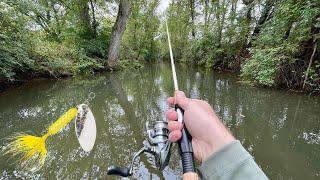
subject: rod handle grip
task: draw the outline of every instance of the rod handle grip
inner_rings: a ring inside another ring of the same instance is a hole
[[[180,121],[183,123],[182,136],[180,140],[178,141],[179,149],[182,161],[183,171],[184,175],[186,173],[193,172],[195,173],[196,171],[194,163],[194,159],[192,145],[192,138],[188,131],[183,122],[184,116],[184,110],[177,105],[175,105],[175,108],[178,114],[178,121]]]

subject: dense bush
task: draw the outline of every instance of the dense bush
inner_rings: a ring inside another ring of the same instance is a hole
[[[120,58],[123,60],[131,60],[146,61],[150,62],[155,61],[158,57],[158,45],[159,47],[158,41],[154,39],[158,31],[159,26],[160,22],[159,17],[156,16],[156,9],[158,5],[159,1],[134,1],[131,12],[126,29],[122,38],[121,50],[121,54]]]
[[[39,40],[30,51],[30,57],[34,60],[35,64],[35,72],[49,74],[54,77],[64,75],[68,75],[82,73],[90,72],[95,69],[103,68],[102,63],[97,61],[97,60],[87,56],[83,48],[78,48],[75,46],[68,46],[65,44],[57,42],[51,42],[47,41]]]
[[[276,47],[268,47],[270,48],[256,46],[250,50],[252,57],[245,63],[243,67],[242,72],[245,77],[251,77],[260,84],[268,86],[274,86],[278,75],[280,75],[282,66],[287,65],[293,64],[298,60],[292,56],[298,51],[296,44],[283,43]]]
[[[228,44],[224,43],[219,45],[215,43],[215,39],[216,37],[208,35],[199,40],[193,40],[188,43],[188,45],[183,52],[183,55],[181,61],[186,62],[194,62],[198,65],[203,66],[207,68],[219,67],[220,68],[229,69],[233,70],[233,69],[237,68],[235,64],[236,62],[236,58],[237,52],[234,45],[232,44]]]
[[[241,1],[241,6],[239,6],[239,1],[229,1],[219,0],[217,1],[175,1],[170,4],[167,17],[170,31],[172,35],[173,49],[176,59],[185,62],[189,62],[210,68],[223,69],[241,72],[243,77],[253,81],[257,84],[265,86],[300,90],[302,89],[311,92],[319,92],[320,87],[319,68],[320,10],[320,5],[318,0],[278,0],[256,1]],[[164,53],[167,54],[168,50],[162,47]],[[180,57],[181,46],[183,50],[182,56]],[[162,35],[166,36],[165,31]]]
[[[143,67],[144,66],[140,61],[134,60],[120,60],[118,65],[120,69],[139,69]]]
[[[76,27],[71,27],[62,29],[57,22],[52,23],[50,28],[55,32],[49,32],[50,29],[36,27],[32,29],[31,25],[35,25],[34,19],[27,14],[24,10],[33,7],[32,4],[26,4],[19,2],[13,3],[8,1],[8,3],[0,2],[0,81],[7,80],[13,81],[20,75],[38,74],[47,75],[54,77],[84,73],[90,73],[95,70],[103,68],[104,63],[107,53],[108,42],[110,38],[111,26],[105,26],[98,32],[94,38],[88,39],[84,38],[83,32],[79,32]],[[56,30],[60,28],[59,34],[55,34]],[[40,12],[36,11],[35,14]]]
[[[253,42],[253,46],[250,50],[251,58],[244,63],[242,74],[246,77],[251,78],[262,85],[271,86],[283,86],[289,88],[302,88],[304,79],[312,52],[315,45],[314,38],[316,38],[315,34],[319,32],[319,22],[316,17],[320,15],[320,10],[315,6],[315,2],[312,3],[304,1],[297,3],[293,1],[287,1],[278,3],[278,8],[273,18],[268,22],[266,24],[261,33]],[[314,56],[315,64],[309,72],[309,77],[307,81],[309,88],[314,90],[319,88],[319,55]]]
[[[23,16],[14,16],[14,13],[11,7],[4,3],[0,3],[0,79],[3,78],[11,80],[15,77],[16,73],[20,72],[24,72],[30,70],[34,68],[34,61],[28,57],[28,48],[30,47],[30,43],[26,35],[26,29],[22,27],[24,27],[24,21]]]

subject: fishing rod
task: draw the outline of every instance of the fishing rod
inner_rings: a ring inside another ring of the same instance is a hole
[[[182,160],[183,172],[183,179],[199,179],[195,169],[193,151],[191,142],[192,138],[184,124],[184,110],[176,104],[175,107],[176,112],[177,110],[178,116],[178,122],[179,122],[183,123],[182,136],[180,140],[178,142],[180,154]],[[168,28],[167,21],[164,23],[166,24],[166,28],[168,40],[169,48],[172,73],[174,85],[174,91],[179,91],[177,78],[175,65],[173,57],[172,49],[171,45],[169,29]]]
[[[146,140],[143,143],[143,147],[133,155],[131,162],[129,167],[120,167],[112,165],[108,168],[107,173],[109,175],[116,175],[124,177],[133,176],[133,168],[136,158],[140,156],[144,152],[151,154],[154,158],[156,167],[160,170],[162,170],[168,165],[170,157],[170,151],[172,143],[168,139],[169,136],[168,123],[167,121],[155,121],[152,128],[149,127],[149,122],[146,123],[146,127],[148,136]],[[182,161],[183,171],[183,179],[193,180],[195,179],[199,179],[195,169],[193,153],[191,141],[191,137],[188,131],[184,126],[182,130],[182,138],[178,141],[180,153]],[[176,72],[171,45],[169,30],[166,21],[166,28],[167,32],[170,55],[172,71],[173,78],[175,91],[179,91]],[[184,124],[183,118],[184,110],[177,105],[174,106],[178,114],[178,121]]]

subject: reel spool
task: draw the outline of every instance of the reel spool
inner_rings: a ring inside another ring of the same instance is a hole
[[[170,152],[171,144],[168,139],[169,130],[167,129],[168,123],[165,121],[156,121],[153,126],[153,128],[149,129],[149,122],[146,123],[147,132],[148,136],[146,142],[145,140],[143,144],[144,146],[137,152],[136,152],[132,159],[131,163],[129,167],[124,167],[110,166],[107,171],[108,176],[109,175],[116,175],[120,176],[125,177],[131,176],[133,173],[133,166],[136,158],[142,154],[144,152],[146,152],[154,156],[155,162],[156,167],[160,170],[162,170],[168,165],[170,157]]]

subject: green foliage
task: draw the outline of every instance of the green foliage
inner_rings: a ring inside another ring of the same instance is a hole
[[[232,65],[235,51],[234,48],[227,44],[220,44],[220,48],[215,42],[216,37],[208,35],[200,40],[195,40],[191,41],[183,52],[183,54],[182,61],[187,62],[194,62],[198,65],[203,66],[207,68],[218,67],[222,67],[232,69]],[[227,60],[229,61],[224,61]]]
[[[103,63],[103,61],[98,62],[97,59],[91,58],[87,56],[85,52],[80,50],[76,50],[74,56],[75,54],[75,59],[73,68],[74,68],[76,73],[90,73],[94,71],[95,70],[104,68]]]
[[[265,86],[274,86],[301,89],[306,76],[305,90],[318,92],[320,88],[319,36],[320,30],[320,17],[319,1],[315,0],[243,1],[241,6],[240,0],[228,0],[206,1],[202,0],[186,1],[172,1],[164,15],[159,13],[159,0],[141,0],[131,1],[131,11],[121,43],[119,69],[138,69],[142,67],[142,62],[147,61],[151,62],[159,59],[168,60],[169,54],[167,37],[164,18],[168,23],[173,51],[175,60],[195,64],[209,68],[215,68],[241,71],[243,77]],[[35,73],[37,74],[54,76],[72,75],[80,73],[90,73],[104,67],[107,58],[109,42],[115,20],[113,5],[119,1],[83,0],[75,1],[55,0],[37,1],[27,0],[19,1],[5,0],[0,3],[0,81],[9,80]],[[316,51],[310,69],[308,67],[314,47]]]
[[[281,44],[280,46],[276,47],[264,48],[260,48],[256,47],[251,50],[252,57],[244,64],[242,71],[243,77],[250,77],[260,84],[267,86],[271,86],[275,85],[275,79],[279,74],[281,70],[281,66],[285,64],[295,63],[296,59],[291,56],[297,51],[296,45],[287,43],[285,44]]]
[[[239,6],[239,0],[219,0],[217,1],[175,1],[170,4],[167,14],[175,58],[184,62],[188,62],[203,66],[210,68],[220,68],[238,71],[242,71],[242,76],[248,80],[252,80],[258,84],[266,86],[281,87],[297,89],[301,89],[306,76],[309,62],[316,42],[319,44],[320,25],[319,16],[320,16],[319,1],[315,0],[311,0],[249,1],[242,1],[243,5]],[[308,73],[305,90],[312,91],[319,89],[319,45]],[[167,41],[162,41],[161,48],[163,54],[168,54]],[[195,3],[195,16],[192,12],[191,2]],[[201,19],[201,21],[192,21],[192,15],[194,15],[193,19]],[[195,30],[196,36],[192,38],[191,34]],[[165,30],[162,30],[165,38],[166,39]]]
[[[203,41],[195,40],[191,42],[190,42],[186,48],[184,49],[183,54],[181,61],[184,62],[195,62],[199,64],[202,64],[198,62],[201,61],[205,55],[205,52],[203,48]]]
[[[308,77],[307,85],[312,93],[319,93],[320,91],[320,63],[318,60],[313,67],[309,70],[308,75],[309,79]]]
[[[107,58],[108,51],[107,53],[108,45],[108,44],[110,37],[106,35],[102,34],[101,36],[100,34],[97,38],[93,39],[78,39],[75,43],[78,49],[82,49],[85,53],[86,56],[91,57],[105,59]]]
[[[253,42],[253,46],[250,51],[252,55],[250,59],[246,61],[243,67],[242,73],[244,77],[251,78],[262,85],[271,86],[285,86],[289,88],[301,88],[304,79],[304,75],[307,68],[310,56],[308,52],[312,52],[312,48],[305,47],[312,45],[313,34],[312,30],[315,16],[320,13],[319,9],[314,6],[314,4],[303,1],[297,3],[291,0],[280,2],[273,18],[265,26],[261,33]],[[319,72],[316,65],[311,72],[312,76],[310,86],[317,89],[315,80],[318,80],[316,72]]]
[[[107,57],[107,46],[106,48],[107,43],[104,39],[100,39],[96,40],[97,39],[93,40],[84,40],[79,44],[79,48],[82,49],[84,49],[86,55],[92,57],[104,58]]]
[[[170,33],[170,37],[172,45],[172,50],[174,53],[175,59],[178,60],[183,59],[183,52],[192,45],[191,41],[189,44],[189,35],[192,29],[192,24],[188,22],[190,18],[189,15],[189,10],[190,10],[188,1],[173,1],[175,2],[171,3],[168,9],[167,16],[167,22]],[[166,27],[164,23],[162,25],[161,33],[162,31],[163,45],[163,51],[164,57],[169,58],[168,42],[167,40]]]
[[[19,77],[18,75],[38,74],[49,75],[53,77],[57,77],[67,75],[72,75],[80,73],[90,73],[95,70],[103,68],[104,63],[107,53],[108,42],[110,38],[111,28],[112,24],[108,24],[102,23],[103,26],[96,33],[95,38],[84,38],[82,27],[74,26],[70,23],[77,25],[78,21],[75,17],[80,15],[67,1],[43,1],[39,2],[29,1],[6,1],[0,3],[0,80],[13,80]]]
[[[122,42],[121,55],[121,59],[129,59],[143,61],[153,61],[157,59],[159,53],[158,51],[159,47],[159,43],[154,39],[157,34],[160,22],[159,18],[156,14],[156,9],[159,4],[159,0],[149,1],[142,0],[140,1],[135,1],[135,3],[132,3],[132,7],[131,14],[129,18],[126,30],[124,34]]]
[[[24,17],[19,15],[15,15],[14,9],[7,4],[0,1],[0,78],[6,78],[12,81],[17,72],[23,72],[29,70],[33,68],[33,60],[29,58],[28,53],[29,42],[26,35],[26,29],[22,27],[24,27]]]
[[[238,17],[235,11],[231,12],[231,16],[227,17],[228,1],[211,2],[201,1],[199,2],[195,1],[195,7],[203,6],[204,12],[198,12],[202,17],[205,16],[204,25],[196,21],[193,26],[190,21],[190,16],[189,4],[180,2],[172,5],[171,10],[173,12],[168,11],[173,20],[173,27],[170,26],[171,34],[177,35],[178,39],[177,38],[178,43],[175,41],[173,47],[177,46],[183,48],[182,51],[181,60],[185,62],[193,62],[201,66],[212,68],[221,67],[227,69],[234,69],[238,68],[237,58],[241,52],[239,46],[240,42],[244,41],[242,37],[248,25],[243,22],[245,22],[242,17]],[[195,38],[191,37],[193,29],[198,33],[199,37],[195,36]],[[178,59],[179,57],[179,49],[176,49],[175,53]],[[226,20],[230,20],[231,24],[225,23]],[[181,17],[183,18],[176,20],[175,16]],[[211,21],[213,16],[216,21],[210,22]],[[179,6],[186,6],[186,9]],[[216,9],[215,13],[213,9]],[[235,24],[236,21],[239,24]]]
[[[35,60],[36,71],[40,73],[48,73],[53,76],[70,75],[74,74],[91,72],[95,69],[99,69],[103,67],[101,62],[99,62],[95,59],[88,57],[84,49],[73,46],[67,45],[62,43],[39,40],[37,40],[34,47],[30,52],[30,56]]]
[[[119,68],[122,69],[139,69],[145,66],[139,61],[133,60],[120,60],[118,64]]]

